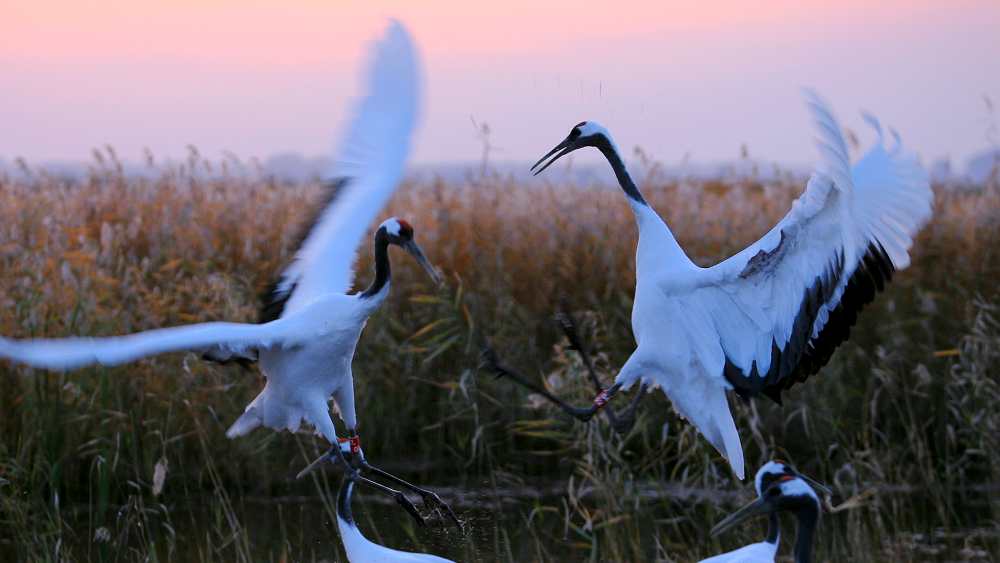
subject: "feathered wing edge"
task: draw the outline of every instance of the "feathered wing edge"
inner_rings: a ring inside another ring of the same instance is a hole
[[[746,263],[749,269],[754,261],[781,260],[783,242],[788,232],[808,237],[809,221],[829,204],[841,205],[842,244],[830,248],[826,267],[804,291],[798,308],[785,330],[786,337],[772,335],[766,362],[737,365],[727,353],[722,375],[744,399],[761,392],[780,404],[782,391],[814,374],[827,363],[837,347],[847,339],[859,313],[891,279],[894,272],[910,265],[909,253],[915,234],[930,219],[933,196],[926,173],[915,156],[904,151],[897,135],[895,147],[887,149],[879,122],[867,114],[865,118],[878,132],[878,141],[850,171],[849,180],[843,178],[848,161],[843,138],[832,114],[815,94],[809,93],[807,98],[820,132],[819,149],[825,160],[818,173],[832,180],[819,194],[809,194],[812,184],[788,216],[800,213],[794,220],[777,226],[778,242],[768,251],[761,250]]]
[[[297,283],[291,279],[295,274],[290,268],[280,275],[278,279],[271,283],[260,296],[261,307],[258,316],[258,323],[266,323],[280,318],[284,313],[287,302],[296,289]],[[304,223],[292,246],[301,247],[308,238],[326,210],[332,206],[337,199],[346,189],[349,182],[349,178],[339,178],[326,183],[311,218]]]
[[[327,176],[334,187],[326,198],[325,205],[308,228],[295,257],[268,293],[261,314],[262,319],[275,319],[286,310],[291,311],[326,293],[349,291],[351,285],[354,259],[365,232],[396,189],[411,147],[412,135],[418,115],[421,85],[417,51],[409,34],[399,21],[391,21],[385,36],[371,48],[365,73],[366,93],[357,102],[348,125],[338,145],[336,161]]]
[[[887,150],[882,138],[852,170],[838,124],[824,103],[812,94],[807,100],[817,126],[822,164],[788,214],[758,242],[715,267],[699,270],[694,280],[665,280],[660,284],[675,307],[670,321],[678,324],[676,337],[689,339],[674,352],[683,355],[684,350],[711,374],[719,373],[740,396],[747,398],[762,393],[780,403],[782,390],[816,372],[847,337],[860,309],[874,298],[895,271],[909,264],[908,253],[914,234],[929,219],[932,194],[920,164],[898,146]],[[725,389],[709,379],[687,379],[683,386],[664,389],[679,412],[692,421],[741,477],[743,466],[742,448],[726,400]],[[639,375],[650,383],[661,383],[641,365],[635,353],[615,380],[629,384]],[[787,298],[799,291],[800,299]]]
[[[15,340],[0,338],[0,356],[21,363],[35,367],[53,370],[69,370],[95,364],[110,366],[119,365],[150,356],[177,351],[198,351],[220,357],[254,355],[258,349],[279,345],[286,339],[285,321],[277,321],[262,325],[221,322],[213,322],[157,329],[127,335],[99,338],[77,337],[54,339],[37,339]]]
[[[292,402],[282,393],[274,393],[272,388],[266,384],[264,388],[230,427],[225,434],[231,439],[244,435],[261,426],[265,426],[277,430],[287,430],[294,433],[298,431],[303,420],[309,424],[332,445],[337,443],[336,429],[330,416],[330,408],[324,397],[312,396],[305,400]]]

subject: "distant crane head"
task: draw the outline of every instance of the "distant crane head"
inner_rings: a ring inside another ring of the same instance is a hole
[[[759,496],[775,482],[780,478],[787,475],[796,476],[795,471],[787,464],[780,460],[772,460],[763,465],[756,474],[754,484],[756,493]]]
[[[800,522],[800,527],[804,521],[809,528],[813,529],[821,511],[821,502],[814,487],[825,494],[831,493],[829,488],[800,473],[785,462],[779,461],[770,461],[759,469],[755,478],[755,486],[758,498],[719,522],[711,531],[712,536],[721,534],[747,520],[754,517],[774,514],[785,511],[796,515]]]
[[[441,275],[426,257],[421,249],[414,239],[414,230],[409,222],[392,216],[381,224],[376,234],[377,238],[384,238],[385,243],[398,246],[414,257],[429,275],[436,285],[440,285],[442,281]]]
[[[720,535],[747,520],[756,517],[786,511],[798,515],[802,513],[807,513],[817,518],[821,508],[819,497],[804,479],[789,474],[778,478],[753,501],[719,522],[711,531],[712,536]]]
[[[617,149],[607,129],[595,121],[583,121],[574,126],[567,137],[532,166],[531,170],[537,175],[563,156],[584,147],[596,147],[604,152],[610,149],[613,153],[617,153]]]
[[[826,496],[832,496],[832,490],[827,486],[799,472],[789,464],[782,460],[771,460],[764,464],[757,472],[755,478],[755,489],[758,495],[762,495],[769,487],[780,479],[786,477],[792,477],[799,478],[805,481],[813,488],[819,491]]]

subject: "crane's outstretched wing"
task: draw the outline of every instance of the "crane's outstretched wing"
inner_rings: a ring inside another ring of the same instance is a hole
[[[279,280],[267,296],[261,318],[265,322],[300,308],[319,296],[335,292],[344,293],[350,289],[355,255],[364,234],[397,187],[410,149],[411,137],[418,111],[420,87],[417,55],[411,37],[399,22],[393,21],[382,39],[372,48],[366,74],[367,92],[358,102],[348,127],[339,145],[337,159],[328,177],[334,185],[325,207],[318,215],[299,248],[293,261],[282,273]]]
[[[693,348],[705,366],[717,370],[743,398],[763,393],[779,403],[781,391],[817,372],[829,359],[836,347],[846,340],[860,310],[885,286],[895,271],[907,267],[914,236],[930,217],[933,196],[926,173],[915,157],[905,153],[895,132],[895,147],[887,149],[878,122],[866,115],[865,119],[877,129],[879,140],[852,169],[840,127],[825,103],[813,93],[807,91],[807,102],[816,126],[822,163],[786,216],[758,242],[712,268],[700,270],[693,288],[672,291],[682,297]]]
[[[222,322],[212,322],[152,330],[128,335],[100,338],[78,337],[55,339],[34,339],[16,340],[0,338],[0,357],[37,367],[53,370],[68,370],[93,364],[118,365],[149,356],[176,351],[198,351],[219,358],[248,356],[258,349],[280,345],[290,337],[288,320],[283,319],[265,324],[249,324]]]

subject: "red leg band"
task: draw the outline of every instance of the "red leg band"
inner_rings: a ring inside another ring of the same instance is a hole
[[[603,390],[594,398],[593,403],[595,407],[599,409],[605,406],[609,400],[609,397],[607,389]]]

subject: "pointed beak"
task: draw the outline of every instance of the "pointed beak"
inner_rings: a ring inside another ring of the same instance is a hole
[[[800,473],[796,472],[797,476],[807,482],[811,487],[818,492],[827,497],[833,497],[833,490],[828,486],[817,481],[810,477]]]
[[[751,518],[762,515],[768,514],[773,511],[772,506],[764,499],[759,498],[731,514],[718,523],[710,532],[712,536],[716,536],[725,532],[743,522]]]
[[[313,472],[325,463],[325,462],[330,461],[336,464],[340,459],[327,452],[322,455],[309,464],[307,467],[302,470],[296,475],[296,479],[300,479]]]
[[[539,174],[561,157],[575,150],[580,147],[574,145],[571,140],[567,138],[555,147],[533,165],[530,170],[536,175]],[[544,165],[541,164],[551,157]]]
[[[441,275],[433,265],[428,260],[419,246],[412,239],[401,245],[404,250],[413,256],[416,260],[425,270],[437,286],[441,286],[443,282]]]

